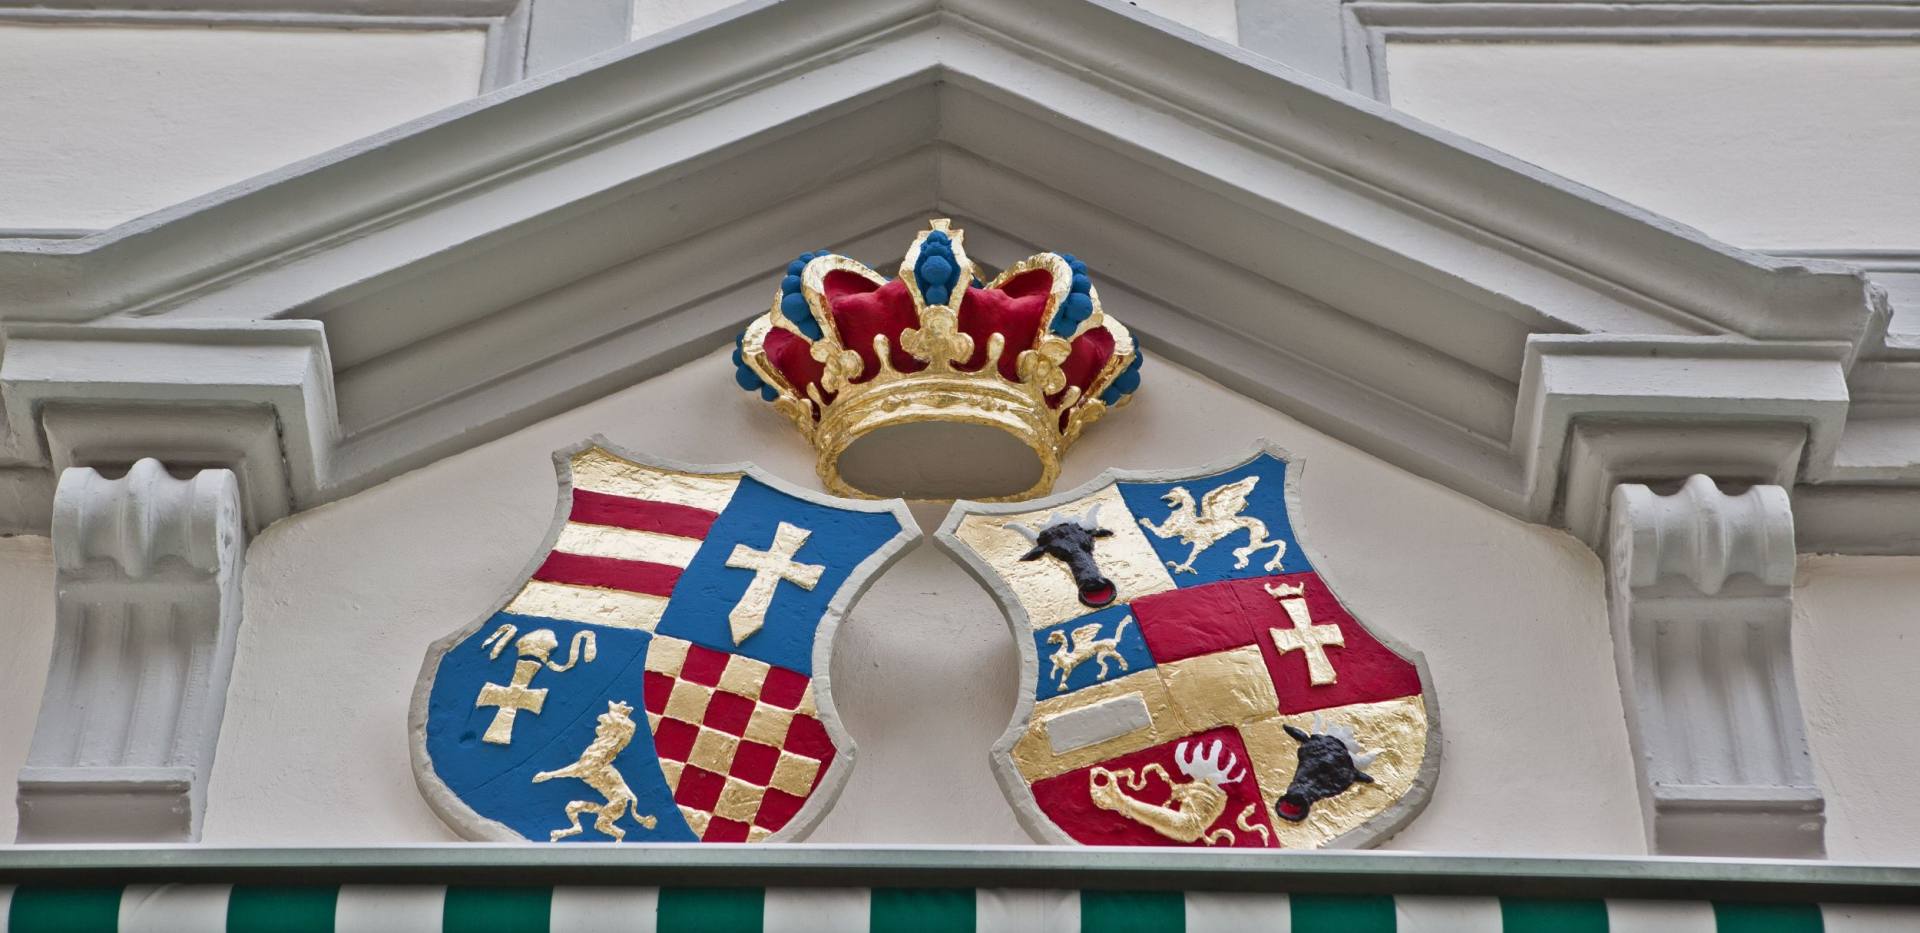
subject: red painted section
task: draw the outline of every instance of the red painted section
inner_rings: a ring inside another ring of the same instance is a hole
[[[763,683],[759,700],[764,703],[784,709],[793,709],[798,706],[810,681],[806,675],[786,668],[772,667]]]
[[[649,562],[573,554],[556,551],[550,553],[545,561],[533,574],[532,579],[548,582],[606,588],[665,597],[670,596],[682,572],[681,568]]]
[[[777,831],[786,825],[805,803],[806,798],[789,794],[773,788],[767,788],[755,820],[756,824],[773,831]]]
[[[879,359],[874,350],[874,336],[885,335],[888,341],[890,362],[894,369],[907,373],[918,372],[927,366],[900,347],[899,338],[904,329],[919,328],[919,316],[905,282],[898,278],[878,287],[862,276],[849,272],[837,271],[826,274],[823,289],[843,346],[858,353],[863,362],[862,373],[853,381],[863,382],[875,377],[879,370]]]
[[[1257,643],[1276,689],[1281,713],[1295,714],[1344,705],[1378,702],[1422,693],[1417,668],[1382,644],[1345,610],[1333,593],[1314,572],[1226,581],[1164,592],[1134,600],[1132,606],[1140,631],[1158,664]],[[1294,627],[1280,600],[1266,593],[1265,586],[1302,585],[1313,625],[1338,625],[1345,645],[1324,648],[1336,672],[1336,683],[1315,686],[1310,681],[1305,651],[1279,652],[1270,631]]]
[[[605,525],[703,540],[719,516],[716,512],[673,503],[624,497],[582,489],[574,489],[570,517],[572,521],[590,524]]]
[[[1246,822],[1255,826],[1271,826],[1272,820],[1251,769],[1250,758],[1236,729],[1222,726],[1179,741],[1143,749],[1091,767],[1075,770],[1031,784],[1038,807],[1075,840],[1090,845],[1206,846],[1205,838],[1181,843],[1124,814],[1094,804],[1092,787],[1094,766],[1111,771],[1132,768],[1143,786],[1135,790],[1130,781],[1121,780],[1115,789],[1140,803],[1178,810],[1182,807],[1171,803],[1172,781],[1184,784],[1193,781],[1177,765],[1176,752],[1183,743],[1205,755],[1217,740],[1221,745],[1220,763],[1231,753],[1236,764],[1228,771],[1241,779],[1220,785],[1228,800],[1220,816],[1207,826],[1208,835],[1223,827],[1234,835],[1231,844],[1221,837],[1215,844],[1260,848],[1279,848],[1269,829],[1267,837],[1238,827],[1238,817],[1251,806]],[[1166,775],[1145,772],[1149,764],[1158,763]]]
[[[1093,382],[1115,353],[1116,345],[1113,334],[1103,327],[1089,330],[1074,339],[1070,347],[1070,351],[1062,366],[1067,386],[1078,386],[1085,397]],[[1048,405],[1057,405],[1064,397],[1066,390],[1064,386],[1062,391],[1048,398]],[[1061,424],[1064,429],[1066,413],[1063,411]]]
[[[804,337],[777,327],[768,332],[762,345],[770,363],[783,375],[791,386],[805,398],[807,385],[817,385],[824,373],[824,364],[814,359],[811,354],[812,342]],[[829,402],[833,400],[835,394],[821,390],[821,397]]]
[[[1036,269],[1014,277],[998,289],[967,288],[958,313],[958,328],[974,339],[974,352],[966,362],[955,367],[967,371],[976,371],[984,366],[990,338],[996,332],[1004,335],[1005,345],[999,364],[1000,374],[1009,381],[1018,381],[1017,360],[1020,353],[1032,348],[1041,327],[1041,322],[1052,285],[1052,274],[1046,269]]]

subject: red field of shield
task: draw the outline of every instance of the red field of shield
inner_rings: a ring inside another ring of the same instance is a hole
[[[1315,572],[1215,582],[1163,592],[1133,600],[1132,610],[1155,663],[1162,664],[1258,644],[1279,698],[1278,711],[1290,715],[1360,703],[1371,703],[1420,694],[1422,689],[1417,668],[1373,637],[1343,606]],[[1312,625],[1338,627],[1344,645],[1323,648],[1337,677],[1333,683],[1315,685],[1311,681],[1306,652],[1280,650],[1272,632],[1294,628],[1292,618],[1272,591],[1301,587]]]
[[[1148,748],[1031,784],[1039,808],[1078,842],[1095,845],[1118,845],[1278,847],[1269,828],[1272,821],[1254,776],[1249,755],[1236,729],[1223,726],[1174,742]],[[1205,777],[1212,765],[1233,779],[1213,786]],[[1218,815],[1202,824],[1198,818],[1217,805]],[[1174,830],[1172,837],[1155,826]]]

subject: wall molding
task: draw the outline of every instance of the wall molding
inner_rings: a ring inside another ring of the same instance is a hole
[[[525,74],[528,55],[528,24],[530,11],[536,0],[360,0],[346,4],[315,0],[50,0],[6,0],[0,4],[0,24],[17,23],[80,26],[117,25],[323,30],[482,31],[486,42],[479,93],[517,82]]]
[[[630,33],[631,0],[263,0],[0,0],[0,26],[11,23],[78,26],[121,25],[300,30],[481,31],[486,44],[477,94],[488,92],[626,42]],[[77,231],[16,229],[0,231],[0,237],[67,237]]]
[[[1760,484],[1729,496],[1709,477],[1696,473],[1671,495],[1660,495],[1644,484],[1625,484],[1614,488],[1607,548],[1610,610],[1619,671],[1650,848],[1662,855],[1728,855],[1816,858],[1824,857],[1824,800],[1814,778],[1793,668],[1790,628],[1796,553],[1793,513],[1786,488]]]
[[[1860,364],[1886,353],[1887,296],[1860,270],[1837,262],[1747,253],[1234,47],[1172,28],[1115,0],[1036,5],[1018,0],[761,0],[301,163],[82,239],[0,241],[0,317],[9,345],[0,369],[8,432],[0,446],[0,521],[20,530],[44,529],[49,471],[62,463],[111,467],[134,450],[106,451],[143,398],[271,411],[285,472],[275,484],[251,473],[270,447],[264,421],[204,420],[169,455],[239,473],[250,524],[333,500],[719,349],[797,248],[850,250],[932,216],[954,216],[983,262],[1006,263],[1039,243],[1066,244],[1100,271],[1103,300],[1159,354],[1389,462],[1528,521],[1604,528],[1604,490],[1631,478],[1631,464],[1580,473],[1568,447],[1579,424],[1676,423],[1720,440],[1756,435],[1752,477],[1835,494],[1801,498],[1816,509],[1893,483],[1920,508],[1920,450],[1858,441],[1850,394]],[[247,360],[225,382],[186,362],[210,352]],[[1610,388],[1606,369],[1647,377]]]
[[[53,656],[26,765],[19,774],[19,842],[184,842],[197,840],[206,802],[206,786],[218,740],[241,611],[241,575],[245,541],[237,479],[228,470],[200,470],[187,479],[174,478],[160,462],[146,457],[117,480],[85,467],[62,472],[52,522],[57,594]]]
[[[1581,0],[1340,0],[1339,35],[1318,35],[1317,43],[1337,42],[1343,51],[1343,76],[1348,87],[1383,101],[1391,100],[1386,48],[1389,43],[1501,42],[1706,43],[1920,43],[1920,4],[1911,0],[1647,0],[1619,3],[1598,3]]]

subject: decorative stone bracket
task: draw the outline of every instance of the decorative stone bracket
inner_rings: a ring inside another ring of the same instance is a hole
[[[28,758],[19,778],[19,842],[192,841],[198,838],[232,663],[241,604],[240,582],[245,538],[239,483],[230,469],[202,469],[190,479],[175,479],[156,459],[139,459],[124,477],[110,480],[90,467],[64,469],[55,494],[52,527],[57,589],[56,628],[51,667]]]
[[[1793,672],[1789,631],[1795,554],[1793,518],[1788,493],[1779,485],[1755,485],[1738,496],[1725,495],[1708,476],[1695,474],[1675,494],[1662,496],[1643,484],[1624,484],[1613,488],[1608,551],[1612,629],[1650,846],[1657,854],[1816,857],[1824,855],[1823,798],[1815,784]]]

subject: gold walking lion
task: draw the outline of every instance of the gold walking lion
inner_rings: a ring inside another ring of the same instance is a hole
[[[569,827],[551,831],[550,842],[582,833],[580,816],[583,812],[596,814],[593,828],[617,841],[624,840],[625,831],[615,823],[637,804],[637,799],[612,761],[627,747],[634,735],[636,726],[630,716],[632,705],[618,701],[610,701],[608,712],[597,717],[595,737],[576,762],[563,768],[538,773],[531,779],[536,784],[555,778],[579,778],[605,798],[603,804],[581,799],[568,803],[565,812],[570,821]],[[636,813],[632,814],[635,822],[651,831],[657,824],[656,817]]]

